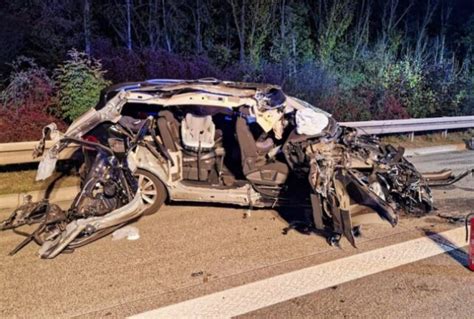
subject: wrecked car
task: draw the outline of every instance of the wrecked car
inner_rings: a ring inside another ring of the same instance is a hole
[[[252,208],[288,206],[295,210],[307,208],[312,212],[309,228],[325,235],[331,244],[336,244],[345,236],[354,247],[358,226],[367,223],[387,222],[395,227],[400,214],[424,215],[432,209],[432,195],[426,181],[410,162],[403,157],[403,149],[380,143],[376,137],[358,135],[354,129],[340,126],[328,113],[294,97],[288,96],[276,85],[218,81],[214,79],[190,80],[153,80],[115,85],[103,90],[98,104],[72,123],[64,135],[51,125],[44,129],[44,134],[35,151],[35,155],[43,157],[38,169],[37,179],[43,180],[52,174],[60,152],[70,144],[79,145],[84,155],[81,189],[67,212],[46,200],[37,203],[27,202],[15,210],[9,218],[0,224],[0,230],[15,229],[23,225],[36,223],[40,226],[31,234],[21,233],[28,237],[12,253],[16,252],[29,242],[34,241],[40,245],[40,258],[51,258],[96,240],[143,216],[157,212],[166,200],[177,201],[233,204]],[[46,138],[50,138],[56,143],[49,150],[43,151]]]

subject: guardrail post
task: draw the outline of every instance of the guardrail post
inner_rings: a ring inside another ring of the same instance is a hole
[[[442,137],[446,139],[447,139],[448,130],[447,129],[442,132]]]
[[[416,132],[411,132],[410,135],[410,141],[413,142],[414,141],[415,133]]]

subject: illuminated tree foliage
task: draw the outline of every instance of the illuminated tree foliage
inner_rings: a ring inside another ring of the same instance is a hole
[[[474,2],[469,0],[191,0],[19,0],[0,3],[0,67],[2,96],[15,96],[21,78],[11,62],[19,56],[32,57],[49,78],[59,66],[51,104],[60,104],[63,118],[72,119],[93,103],[100,88],[106,84],[104,77],[112,82],[133,81],[149,78],[195,78],[212,76],[228,80],[263,81],[282,85],[285,90],[333,113],[338,120],[358,120],[474,114]],[[67,52],[74,48],[78,61],[74,60]],[[90,58],[101,60],[102,67],[95,62]],[[6,104],[18,103],[11,100]]]
[[[110,83],[104,79],[104,72],[100,63],[94,59],[89,58],[86,54],[74,50],[68,51],[68,58],[55,72],[55,79],[57,83],[58,91],[58,104],[64,117],[69,120],[73,120],[89,109],[97,104],[99,97],[100,91]]]

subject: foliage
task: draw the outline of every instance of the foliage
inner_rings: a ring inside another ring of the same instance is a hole
[[[90,58],[85,54],[74,49],[68,52],[68,58],[56,71],[55,78],[57,82],[58,90],[58,104],[63,113],[65,119],[69,120],[73,120],[92,107],[98,102],[100,91],[110,83],[103,78],[105,73],[100,62]]]
[[[33,59],[22,56],[20,56],[10,64],[12,70],[10,74],[8,86],[0,93],[0,99],[3,107],[8,109],[33,108],[40,110],[44,110],[49,106],[53,93],[53,88],[54,84],[47,74],[46,69],[38,66]]]
[[[344,43],[343,38],[351,24],[353,19],[353,13],[354,9],[352,0],[340,0],[338,1],[323,1],[323,5],[319,13],[323,17],[320,28],[319,45],[319,56],[322,63],[326,65],[334,61],[338,55],[345,51],[340,51]]]
[[[178,0],[174,1],[148,0],[119,1],[111,0],[82,1],[64,0],[19,0],[0,2],[0,76],[10,71],[5,64],[20,55],[34,57],[47,71],[38,66],[19,69],[8,78],[3,76],[0,83],[4,88],[1,102],[9,108],[20,108],[26,105],[41,105],[49,111],[58,103],[65,118],[70,120],[95,104],[100,89],[107,84],[103,77],[113,82],[138,81],[150,78],[177,78],[192,79],[212,76],[226,80],[271,82],[282,86],[287,92],[334,113],[337,120],[360,120],[474,114],[474,2],[466,0],[449,1],[381,0],[329,0],[307,1],[285,0]],[[77,52],[67,57],[66,52],[75,47],[90,52],[91,58]],[[59,65],[55,87],[46,75]]]
[[[387,69],[383,76],[384,87],[397,97],[406,108],[409,114],[414,117],[424,117],[448,115],[459,115],[460,105],[466,95],[465,90],[465,84],[463,79],[455,74],[451,66],[441,65],[422,68],[414,62],[405,60],[393,65]]]
[[[11,72],[8,85],[0,94],[2,106],[0,108],[0,143],[11,142],[36,140],[40,138],[43,126],[55,121],[60,129],[65,129],[65,123],[59,119],[50,114],[53,103],[54,95],[54,84],[44,68],[38,66],[34,60],[26,57],[20,56],[10,64]]]
[[[64,132],[67,126],[63,121],[43,111],[24,107],[16,109],[0,109],[0,143],[16,142],[23,141],[33,141],[41,139],[41,134],[43,127],[53,122],[57,124],[58,128]]]

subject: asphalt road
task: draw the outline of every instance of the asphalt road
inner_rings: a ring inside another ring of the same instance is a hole
[[[341,248],[329,247],[321,236],[306,235],[293,231],[283,234],[286,222],[276,210],[255,210],[249,218],[244,218],[245,208],[174,205],[164,207],[156,214],[142,219],[134,225],[140,230],[140,239],[135,241],[113,241],[108,237],[77,250],[72,254],[64,254],[53,260],[41,260],[35,256],[38,246],[30,245],[12,258],[6,255],[22,238],[9,232],[0,234],[0,317],[42,318],[47,317],[124,317],[268,278],[420,237],[429,232],[441,232],[461,225],[453,225],[438,217],[438,213],[464,214],[474,208],[474,177],[469,177],[458,185],[433,192],[438,211],[422,218],[403,218],[397,227],[392,228],[388,225],[373,225],[365,227],[356,250],[344,241]],[[463,264],[466,258],[463,248],[455,253],[440,255],[283,302],[242,315],[242,317],[391,317],[410,317],[419,318],[442,317],[473,318],[474,276]],[[449,167],[458,172],[474,164],[474,151],[418,157],[411,159],[423,172]],[[295,214],[304,218],[304,211]],[[6,212],[1,212],[0,218],[6,217]]]

